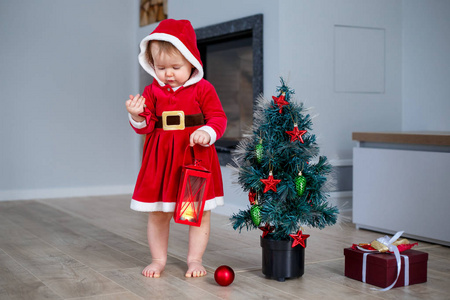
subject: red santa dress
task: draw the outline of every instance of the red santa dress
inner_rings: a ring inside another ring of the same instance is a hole
[[[138,134],[146,134],[141,168],[139,173],[130,205],[131,209],[138,211],[155,211],[174,212],[186,148],[189,144],[190,135],[199,128],[208,132],[211,137],[210,145],[206,147],[197,145],[194,147],[196,159],[200,159],[202,165],[207,167],[212,173],[212,179],[206,194],[206,200],[204,210],[210,210],[219,205],[223,205],[223,186],[220,166],[215,148],[213,143],[222,136],[226,127],[227,120],[221,104],[214,87],[203,78],[203,70],[200,54],[197,48],[195,32],[190,22],[186,20],[175,20],[169,19],[161,22],[155,30],[141,41],[139,59],[141,65],[154,79],[152,83],[144,89],[143,96],[146,100],[146,105],[143,115],[147,120],[139,123],[130,118],[130,124]],[[156,75],[154,68],[149,62],[146,56],[146,50],[150,40],[160,40],[172,43],[192,65],[195,69],[188,81],[182,86],[174,89],[162,82]],[[156,126],[158,117],[169,111],[183,111],[185,115],[203,114],[205,124],[201,125],[186,127],[182,130],[165,130]]]

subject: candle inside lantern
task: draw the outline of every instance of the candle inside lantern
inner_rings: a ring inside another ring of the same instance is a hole
[[[190,201],[188,201],[182,203],[181,211],[181,215],[180,219],[182,220],[186,220],[192,222],[194,222],[195,221],[197,217],[196,210],[194,206],[194,203]]]

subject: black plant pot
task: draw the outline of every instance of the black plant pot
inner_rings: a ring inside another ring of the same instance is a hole
[[[292,248],[292,240],[275,240],[268,238],[264,238],[260,237],[260,242],[262,249],[262,272],[267,278],[274,279],[281,282],[285,281],[285,279],[298,278],[304,274],[304,253],[305,249],[300,244]],[[306,247],[306,240],[305,245]]]

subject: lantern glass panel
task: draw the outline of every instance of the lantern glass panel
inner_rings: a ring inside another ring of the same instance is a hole
[[[180,220],[187,220],[193,222],[197,222],[202,205],[203,198],[205,190],[206,182],[206,178],[199,177],[191,175],[188,175],[187,180],[187,185],[184,191],[182,198],[181,208],[180,215]]]

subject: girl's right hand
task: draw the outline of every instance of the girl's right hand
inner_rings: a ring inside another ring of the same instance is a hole
[[[138,114],[140,114],[144,111],[145,99],[144,97],[140,96],[140,94],[135,95],[137,96],[130,95],[128,100],[126,102],[126,108],[132,117],[136,122],[141,122],[145,120],[146,119]]]

